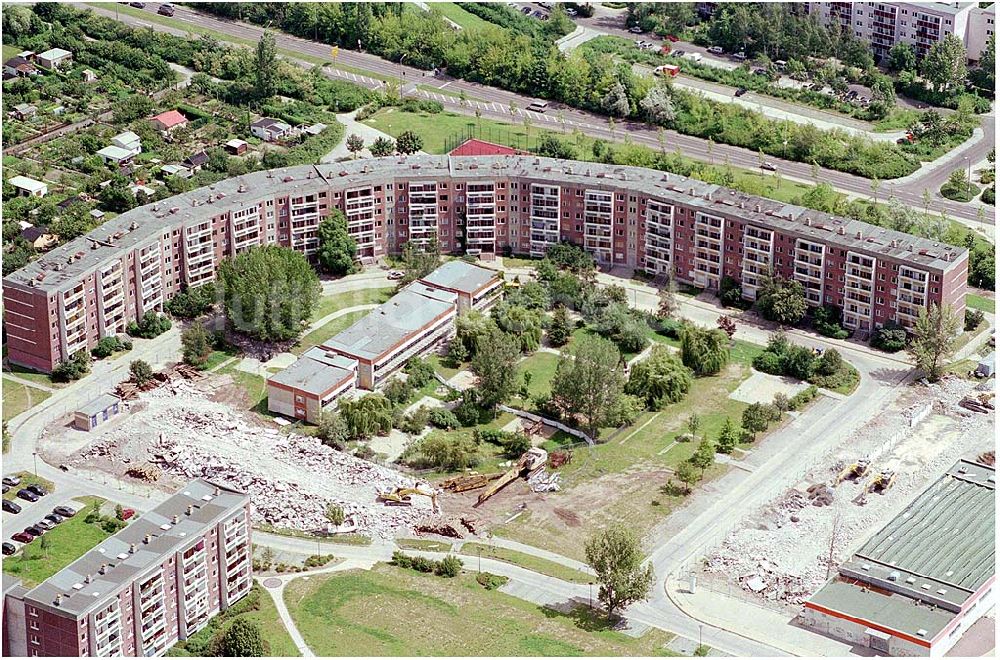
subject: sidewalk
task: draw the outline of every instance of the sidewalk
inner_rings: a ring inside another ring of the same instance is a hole
[[[668,579],[666,586],[667,595],[678,608],[690,617],[706,624],[736,632],[742,636],[780,649],[796,656],[811,657],[819,656],[842,657],[851,655],[851,646],[792,625],[789,617],[753,604],[699,587],[694,594],[689,593],[689,584],[683,581]]]

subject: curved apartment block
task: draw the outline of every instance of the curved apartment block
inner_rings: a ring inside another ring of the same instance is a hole
[[[365,264],[399,251],[406,241],[423,242],[436,238],[444,253],[543,255],[550,244],[565,240],[584,247],[605,267],[625,267],[714,289],[725,275],[742,283],[744,296],[753,300],[761,277],[771,271],[803,282],[811,303],[842,306],[845,326],[869,331],[891,320],[911,326],[921,308],[937,302],[963,313],[969,251],[859,222],[655,170],[516,155],[504,156],[409,156],[287,168],[244,175],[129,211],[3,279],[3,297],[10,361],[47,372],[78,350],[92,348],[101,337],[123,332],[128,321],[161,306],[182,288],[212,281],[220,260],[257,245],[277,243],[311,255],[318,247],[317,225],[334,209],[342,210]]]

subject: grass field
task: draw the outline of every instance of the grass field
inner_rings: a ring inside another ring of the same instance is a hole
[[[14,45],[2,44],[2,56],[4,61],[6,61],[18,55],[18,54],[22,49]]]
[[[970,293],[966,295],[966,303],[967,307],[980,310],[987,313],[995,314],[996,308],[995,300],[976,294]]]
[[[517,364],[517,368],[521,373],[530,372],[532,376],[528,389],[531,397],[547,395],[551,392],[550,382],[554,376],[559,359],[559,355],[540,351],[526,358]]]
[[[368,314],[371,310],[360,310],[348,313],[333,320],[319,328],[303,336],[296,345],[290,351],[298,356],[310,347],[318,345],[339,333]]]
[[[230,609],[212,618],[207,626],[187,640],[179,643],[169,650],[167,655],[177,657],[207,657],[212,655],[211,641],[217,636],[222,636],[237,619],[247,620],[258,624],[265,647],[265,655],[269,657],[296,657],[300,654],[278,615],[273,599],[259,584],[255,583],[249,594]]]
[[[48,548],[42,549],[40,538],[25,547],[17,554],[3,559],[3,570],[20,578],[28,586],[40,583],[77,559],[109,536],[99,525],[85,523],[86,507],[80,509],[77,515],[61,523],[42,537],[47,539]],[[85,502],[88,507],[95,501],[102,503],[106,500],[96,497],[80,497],[80,501]],[[36,521],[21,521],[26,527]]]
[[[3,494],[3,498],[17,501],[19,503],[24,504],[24,501],[16,498],[17,492],[21,489],[33,484],[37,484],[41,486],[50,494],[54,492],[55,486],[52,482],[44,478],[36,477],[33,473],[24,471],[14,473],[21,479],[20,484],[10,489],[7,493]],[[26,526],[36,521],[25,522]]]
[[[2,380],[3,393],[2,402],[2,420],[7,421],[47,399],[52,394],[43,390],[25,385],[5,377]]]
[[[463,9],[455,3],[447,2],[436,2],[431,5],[432,9],[440,12],[445,18],[449,19],[460,26],[465,29],[474,28],[483,28],[493,26],[489,22]]]
[[[13,374],[24,380],[27,380],[40,385],[56,388],[64,387],[67,383],[59,383],[54,381],[50,375],[17,365],[9,364],[4,367],[4,372]]]
[[[474,570],[452,580],[380,564],[370,571],[349,571],[322,578],[296,579],[285,589],[285,602],[306,642],[318,656],[574,656],[581,655],[626,656],[671,655],[664,647],[672,636],[654,629],[637,639],[612,630],[583,607],[568,615],[528,603],[497,591],[487,591],[475,581]]]
[[[395,290],[394,286],[385,288],[365,289],[345,292],[328,296],[322,296],[310,319],[314,322],[334,312],[354,306],[369,304],[380,304],[388,299]]]
[[[586,573],[555,562],[505,548],[476,543],[466,543],[461,547],[460,554],[467,555],[471,558],[466,560],[470,569],[476,566],[475,562],[480,556],[495,559],[520,566],[529,570],[570,582],[585,584],[594,581],[594,577]]]

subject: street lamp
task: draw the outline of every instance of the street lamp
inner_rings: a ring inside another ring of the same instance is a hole
[[[699,647],[703,647],[703,624],[699,624]]]
[[[403,66],[403,62],[408,53],[404,53],[401,57],[399,62],[401,75],[400,78],[400,101],[403,97],[403,87],[405,80],[405,72]]]
[[[967,195],[971,196],[971,161],[969,157],[965,155],[964,159],[967,163]]]
[[[592,599],[592,595],[593,581],[589,581],[591,582],[588,582],[589,592],[589,609],[593,609]]]
[[[477,547],[478,553],[478,572],[481,573],[481,547]]]
[[[34,470],[34,474],[37,480],[38,477],[37,464],[37,451],[33,451],[32,454],[33,454]]]

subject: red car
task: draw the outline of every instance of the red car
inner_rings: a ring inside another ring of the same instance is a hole
[[[665,38],[672,42],[676,42],[680,39],[676,36],[671,34],[667,34]]]
[[[135,510],[131,508],[126,508],[122,510],[122,515],[121,519],[124,521],[129,519],[135,515]]]
[[[34,540],[34,536],[26,532],[22,531],[11,536],[12,540],[18,541],[26,544],[30,543]]]

